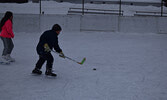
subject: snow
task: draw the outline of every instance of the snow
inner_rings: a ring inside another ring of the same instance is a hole
[[[40,12],[40,8],[38,3],[34,3],[31,2],[23,4],[18,4],[0,3],[0,9],[0,13],[5,13],[5,11],[9,10],[15,13],[16,14],[39,14]],[[70,7],[71,8],[81,8],[82,6],[82,4],[75,4],[66,2],[60,3],[59,3],[55,1],[42,1],[41,8],[43,13],[44,12],[46,14],[67,14]],[[124,16],[133,16],[136,10],[137,11],[148,11],[161,12],[161,7],[149,6],[138,6],[122,5],[122,7],[121,7],[124,12]],[[94,9],[98,9],[115,10],[119,10],[119,5],[113,4],[90,4],[86,3],[85,6],[85,8]],[[156,3],[153,1],[160,2],[159,0],[151,0],[147,2],[152,2]],[[164,12],[166,12],[167,10],[165,6],[164,8]],[[141,2],[140,0],[136,0],[136,2]],[[128,0],[123,0],[126,1]]]
[[[80,62],[85,56],[87,58],[86,62],[82,65],[80,65],[67,59],[60,58],[57,54],[53,53],[54,59],[54,70],[59,76],[55,78],[51,77],[47,77],[44,75],[45,69],[45,64],[42,69],[43,75],[39,76],[35,76],[31,74],[31,72],[35,66],[38,59],[38,56],[36,52],[36,46],[38,42],[41,32],[15,32],[15,37],[13,40],[15,46],[12,55],[17,61],[8,65],[0,65],[0,100],[166,100],[167,98],[167,66],[166,68],[167,62],[166,63],[167,55],[167,48],[166,44],[167,40],[167,34],[161,34],[149,33],[145,34],[139,33],[126,33],[126,34],[119,32],[73,32],[63,31],[59,37],[59,43],[65,55],[70,57]],[[0,4],[0,12],[3,13],[7,10],[11,10],[15,13],[28,14],[39,14],[38,4],[34,4],[30,2],[26,4]],[[44,10],[47,13],[53,13],[66,14],[65,11],[70,7],[77,7],[81,5],[66,3],[56,4],[58,10],[52,11],[53,7],[55,7],[55,4],[46,2],[46,7],[50,7]],[[0,53],[3,49],[3,45],[1,40],[0,45]],[[145,8],[153,9],[159,9],[156,7],[149,6]],[[135,8],[146,9],[143,7],[137,7]],[[18,24],[14,23],[15,27]],[[98,70],[93,70],[95,68]]]
[[[36,53],[35,48],[41,33],[23,33],[16,33],[14,41],[15,47],[13,51],[12,55],[17,61],[8,66],[6,65],[0,65],[0,100],[159,100],[167,100],[167,77],[166,79],[167,73],[166,63],[167,55],[167,49],[166,44],[167,40],[167,36],[162,34],[139,34],[137,33],[129,34],[106,32],[62,32],[59,37],[59,42],[62,49],[66,56],[72,57],[74,59],[81,61],[83,57],[87,57],[87,61],[82,65],[80,65],[67,59],[60,58],[56,53],[52,53],[55,59],[53,68],[58,75],[58,78],[51,78],[44,75],[38,76],[31,75],[31,72],[34,67],[37,60],[38,60],[38,56]],[[45,66],[43,66],[42,71],[45,72]],[[2,52],[2,47],[1,45],[0,52]],[[98,69],[95,71],[92,69],[94,68]]]

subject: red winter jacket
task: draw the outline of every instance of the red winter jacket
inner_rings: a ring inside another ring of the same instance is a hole
[[[6,21],[2,28],[0,35],[0,37],[9,38],[14,38],[14,34],[12,28],[12,23],[10,19]]]

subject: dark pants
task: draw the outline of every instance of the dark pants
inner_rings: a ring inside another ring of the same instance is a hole
[[[47,61],[46,65],[46,69],[52,69],[52,67],[54,59],[52,55],[50,54],[52,53],[46,53],[48,54],[40,55],[39,54],[39,59],[36,64],[36,68],[41,69],[43,64],[46,62],[44,61]]]
[[[12,50],[13,50],[14,46],[13,42],[11,38],[7,38],[1,37],[1,38],[3,42],[4,47],[3,51],[2,56],[6,56],[7,54],[11,54]]]

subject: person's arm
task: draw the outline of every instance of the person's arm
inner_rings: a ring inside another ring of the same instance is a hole
[[[57,42],[54,47],[55,51],[58,52],[60,57],[65,58],[65,56],[63,52],[58,43],[58,39]]]
[[[55,51],[59,53],[63,51],[62,50],[59,45],[57,40],[57,44],[56,42],[54,46]]]
[[[38,46],[37,45],[39,55],[42,55],[47,53],[49,51],[46,51],[44,46],[46,45],[44,44],[48,44],[47,41],[47,36],[43,33],[40,38]]]

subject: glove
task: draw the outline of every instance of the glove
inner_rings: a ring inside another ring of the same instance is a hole
[[[44,46],[44,48],[46,52],[50,52],[51,51],[47,43],[45,43]]]
[[[60,57],[65,58],[65,56],[63,52],[60,52],[59,55]]]

